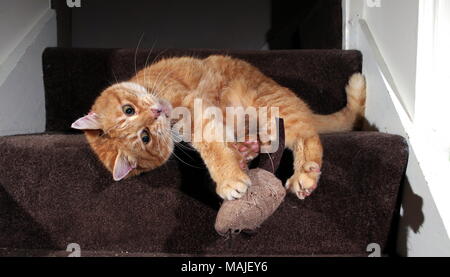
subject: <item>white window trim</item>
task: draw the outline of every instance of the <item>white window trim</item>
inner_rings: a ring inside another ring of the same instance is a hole
[[[450,48],[450,26],[449,22],[450,12],[450,6],[448,0],[420,0],[419,5],[419,20],[417,62],[416,95],[415,104],[415,115],[411,130],[407,130],[411,142],[432,195],[446,227],[450,231],[450,202],[448,198],[450,194],[450,86],[450,74],[441,64],[450,64],[450,57],[446,51],[442,51],[444,45]]]

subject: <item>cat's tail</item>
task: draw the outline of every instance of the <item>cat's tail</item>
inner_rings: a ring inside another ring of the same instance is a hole
[[[318,133],[329,133],[347,131],[352,130],[356,120],[364,114],[366,95],[366,82],[364,77],[361,73],[356,73],[351,76],[346,88],[347,100],[347,106],[335,114],[323,115],[314,114],[313,117]]]

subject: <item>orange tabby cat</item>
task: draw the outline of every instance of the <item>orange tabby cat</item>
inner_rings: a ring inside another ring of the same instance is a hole
[[[278,107],[280,116],[284,119],[286,139],[286,146],[294,152],[294,175],[286,182],[286,188],[302,199],[310,195],[317,185],[321,172],[323,150],[318,134],[321,133],[351,130],[356,119],[363,112],[365,99],[365,80],[361,74],[353,74],[347,86],[347,106],[339,112],[329,115],[314,115],[307,105],[291,91],[273,81],[247,62],[225,56],[214,55],[204,59],[187,57],[164,59],[140,71],[131,80],[113,85],[102,92],[95,102],[90,113],[73,123],[72,128],[84,130],[88,141],[97,155],[116,180],[135,175],[148,171],[163,164],[171,155],[174,145],[172,138],[170,117],[172,109],[176,107],[186,107],[194,114],[194,99],[201,99],[206,107],[215,106],[225,112],[225,107]],[[243,196],[251,182],[241,165],[242,155],[232,144],[225,142],[194,141],[190,143],[200,154],[217,186],[216,191],[223,199],[236,199]],[[192,130],[205,122],[191,121]]]

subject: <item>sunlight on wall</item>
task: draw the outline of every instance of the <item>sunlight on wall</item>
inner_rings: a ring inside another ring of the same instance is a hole
[[[418,158],[421,162],[421,167],[429,184],[431,191],[448,229],[450,229],[450,205],[447,200],[450,190],[450,125],[448,121],[450,117],[450,74],[448,68],[450,61],[450,55],[448,49],[450,49],[450,1],[444,0],[428,1],[421,1],[420,12],[419,35],[416,97],[416,113],[411,140],[416,149]]]

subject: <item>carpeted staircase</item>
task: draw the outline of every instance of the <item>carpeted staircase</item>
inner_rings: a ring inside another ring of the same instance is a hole
[[[369,243],[379,243],[383,254],[393,254],[398,210],[398,194],[408,158],[408,146],[402,137],[376,132],[353,132],[323,135],[324,153],[323,173],[318,190],[307,200],[301,201],[290,194],[271,218],[253,236],[243,235],[227,240],[215,234],[214,221],[220,201],[213,192],[207,171],[196,153],[177,152],[191,166],[172,158],[166,165],[144,175],[116,183],[90,150],[83,135],[70,129],[70,124],[78,117],[88,112],[93,101],[101,90],[112,83],[130,78],[138,68],[164,57],[187,55],[202,57],[215,53],[223,53],[247,60],[280,83],[296,92],[318,113],[333,113],[346,105],[344,87],[350,75],[361,70],[362,58],[358,51],[327,50],[253,51],[183,50],[152,51],[139,49],[135,58],[134,49],[80,49],[48,48],[43,55],[47,126],[45,134],[0,137],[0,255],[62,255],[69,243],[79,243],[83,255],[175,256],[180,255],[221,256],[269,256],[367,256],[366,248]],[[277,174],[284,181],[292,172],[292,155],[286,150]]]

